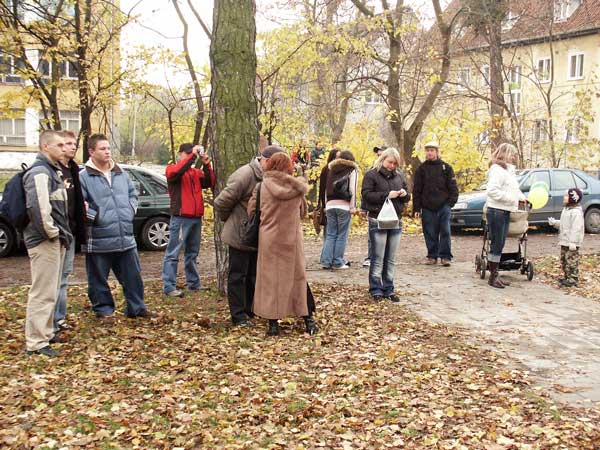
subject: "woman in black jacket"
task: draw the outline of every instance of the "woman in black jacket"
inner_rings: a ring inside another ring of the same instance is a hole
[[[400,156],[397,150],[393,148],[387,148],[379,157],[373,167],[364,177],[362,187],[362,209],[368,211],[369,221],[369,234],[372,244],[372,257],[369,272],[369,290],[374,300],[378,301],[386,298],[394,302],[399,302],[399,298],[394,292],[395,258],[401,235],[401,219],[396,229],[379,229],[377,218],[386,200],[390,198],[399,220],[405,204],[409,202],[410,196],[406,179],[399,167],[400,163]]]

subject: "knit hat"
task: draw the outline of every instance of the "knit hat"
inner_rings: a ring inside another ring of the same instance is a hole
[[[379,151],[385,151],[388,147],[384,145],[379,145],[381,146],[376,146],[373,148],[373,152],[377,154],[378,154]]]
[[[581,190],[577,188],[570,188],[572,189],[568,189],[568,205],[576,205],[580,203],[583,197],[583,194]]]
[[[425,149],[430,148],[434,148],[438,150],[439,150],[439,143],[436,141],[428,141],[424,146]]]
[[[266,159],[271,158],[274,154],[278,153],[283,152],[285,151],[280,147],[276,145],[270,145],[266,147],[265,147],[261,153],[261,156]]]

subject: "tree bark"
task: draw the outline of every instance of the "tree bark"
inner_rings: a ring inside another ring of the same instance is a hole
[[[503,122],[504,104],[505,106],[504,95],[504,85],[501,32],[502,22],[500,18],[497,17],[490,20],[488,38],[489,42],[490,64],[490,92],[491,102],[490,106],[491,120],[491,136],[492,148],[496,149],[498,145],[505,141]]]
[[[215,194],[217,195],[226,184],[227,179],[238,167],[249,162],[257,153],[258,135],[257,104],[255,92],[256,74],[256,47],[255,0],[215,0],[213,12],[213,27],[210,51],[211,71],[211,141],[217,184]],[[228,268],[227,250],[220,238],[222,223],[216,213],[215,222],[215,243],[218,287],[220,292],[225,293]]]

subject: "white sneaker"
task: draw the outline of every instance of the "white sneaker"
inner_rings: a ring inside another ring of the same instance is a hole
[[[346,264],[343,265],[338,267],[332,267],[332,269],[337,270],[341,270],[350,269],[350,266]]]
[[[365,258],[362,264],[363,267],[370,267],[371,264],[370,259],[366,258],[366,260]]]
[[[165,294],[166,296],[173,297],[177,297],[181,298],[184,297],[184,292],[176,289],[174,290],[169,292]]]

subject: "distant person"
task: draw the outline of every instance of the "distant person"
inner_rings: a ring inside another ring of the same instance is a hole
[[[451,251],[451,208],[456,204],[458,197],[458,189],[453,167],[439,158],[439,143],[431,141],[425,144],[425,161],[416,169],[414,177],[413,200],[413,213],[416,218],[421,218],[423,232],[427,249],[427,255],[425,264],[432,265],[437,263],[439,257],[442,266],[450,266],[453,255]]]
[[[324,227],[323,230],[323,235],[325,238],[326,232],[326,222],[325,209],[326,197],[327,179],[329,172],[329,163],[340,156],[341,151],[337,149],[334,149],[329,151],[326,163],[321,170],[319,177],[318,199],[317,208],[320,212],[321,218],[320,224]]]
[[[345,150],[340,152],[340,156],[329,163],[329,169],[326,182],[325,205],[326,221],[325,238],[320,259],[320,263],[323,268],[340,270],[350,268],[344,256],[350,228],[352,215],[356,212],[356,196],[358,181],[358,167],[354,161],[354,155],[349,151]]]
[[[293,163],[285,153],[280,152],[273,155],[269,160],[261,183],[256,187],[253,195],[248,204],[248,214],[252,214],[255,208],[258,190],[260,189],[260,223],[256,288],[253,309],[254,314],[269,320],[267,335],[274,336],[279,334],[278,320],[288,317],[304,317],[307,334],[315,334],[318,329],[312,315],[315,309],[314,300],[307,283],[301,221],[307,212],[305,196],[309,189],[305,178],[293,176]]]
[[[89,159],[80,173],[83,196],[88,205],[86,217],[90,225],[87,243],[82,247],[86,255],[86,267],[88,278],[88,293],[94,313],[98,319],[109,323],[114,321],[115,303],[107,280],[111,269],[124,290],[123,294],[126,302],[125,315],[129,318],[150,319],[156,315],[149,311],[144,302],[144,287],[141,275],[141,267],[133,229],[133,222],[138,204],[137,192],[130,178],[112,158],[110,145],[107,137],[101,134],[93,134],[88,141]]]
[[[311,152],[310,160],[311,162],[311,166],[315,166],[319,165],[319,161],[321,157],[325,154],[325,149],[323,145],[318,141],[316,141],[314,147]]]
[[[162,271],[163,291],[167,296],[176,297],[184,297],[184,292],[178,289],[176,285],[179,257],[180,251],[184,250],[184,266],[187,289],[191,291],[197,291],[202,288],[197,266],[197,260],[201,241],[202,221],[204,209],[203,189],[214,187],[215,179],[208,154],[204,152],[201,146],[185,143],[179,147],[178,161],[167,166],[166,173],[170,199],[170,211],[169,240],[165,252]],[[199,157],[202,163],[202,169],[195,168],[194,165]]]
[[[509,283],[501,279],[498,275],[502,252],[504,247],[509,228],[510,218],[510,213],[518,210],[520,202],[527,201],[520,188],[515,173],[514,163],[518,155],[516,147],[507,143],[503,143],[493,152],[487,176],[487,185],[486,189],[487,199],[486,203],[487,207],[486,219],[490,242],[490,250],[488,256],[488,264],[490,272],[488,284],[495,288],[505,288]]]
[[[372,169],[364,177],[362,187],[362,208],[368,212],[369,222],[369,232],[372,248],[372,253],[369,270],[369,290],[373,300],[378,301],[388,299],[393,302],[399,302],[400,298],[395,294],[394,280],[397,250],[400,240],[402,228],[401,218],[404,207],[410,200],[410,195],[406,179],[399,167],[401,162],[399,152],[394,148],[388,148],[380,154]],[[387,198],[391,201],[399,221],[398,227],[389,229],[379,229],[378,216]]]
[[[269,145],[263,149],[260,155],[255,158],[249,163],[241,167],[231,174],[225,187],[214,200],[214,206],[218,219],[224,221],[220,239],[229,247],[229,262],[227,288],[228,300],[232,324],[236,326],[251,327],[255,326],[251,319],[253,315],[252,308],[256,281],[257,249],[245,246],[241,243],[244,223],[248,218],[247,209],[248,204],[257,183],[263,180],[263,173],[266,168],[270,158],[277,153],[284,152],[279,146]]]
[[[28,354],[39,354],[51,357],[59,356],[59,352],[50,347],[51,343],[59,342],[53,326],[53,320],[61,278],[65,251],[73,245],[73,237],[69,228],[67,196],[59,165],[60,159],[64,157],[65,145],[63,137],[56,131],[43,131],[39,138],[40,150],[33,165],[23,176],[23,185],[29,222],[23,233],[24,242],[29,256],[31,269],[31,284],[28,296],[25,323],[26,347]]]
[[[563,271],[564,277],[559,279],[559,283],[565,287],[574,287],[578,286],[579,276],[579,250],[583,242],[585,231],[585,226],[583,210],[581,204],[584,195],[580,189],[574,188],[568,190],[565,194],[563,200],[564,207],[559,221],[551,217],[548,220],[549,224],[559,229],[559,244],[561,248],[561,266]]]
[[[368,238],[368,253],[367,257],[365,257],[363,261],[362,266],[366,268],[370,267],[372,252],[372,245],[370,233],[367,234]],[[383,151],[385,151],[388,147],[384,145],[380,145],[373,148],[373,152],[379,157]]]
[[[86,240],[85,216],[86,216],[85,208],[79,175],[80,168],[74,159],[77,151],[77,140],[75,134],[70,131],[66,130],[58,132],[65,144],[64,149],[65,151],[58,163],[61,170],[63,180],[68,199],[68,215],[69,227],[74,238],[74,243],[66,250],[57,302],[54,315],[54,328],[55,332],[59,333],[70,329],[71,327],[66,319],[67,311],[67,297],[68,279],[73,271],[73,266],[75,253],[76,243],[84,244]]]

